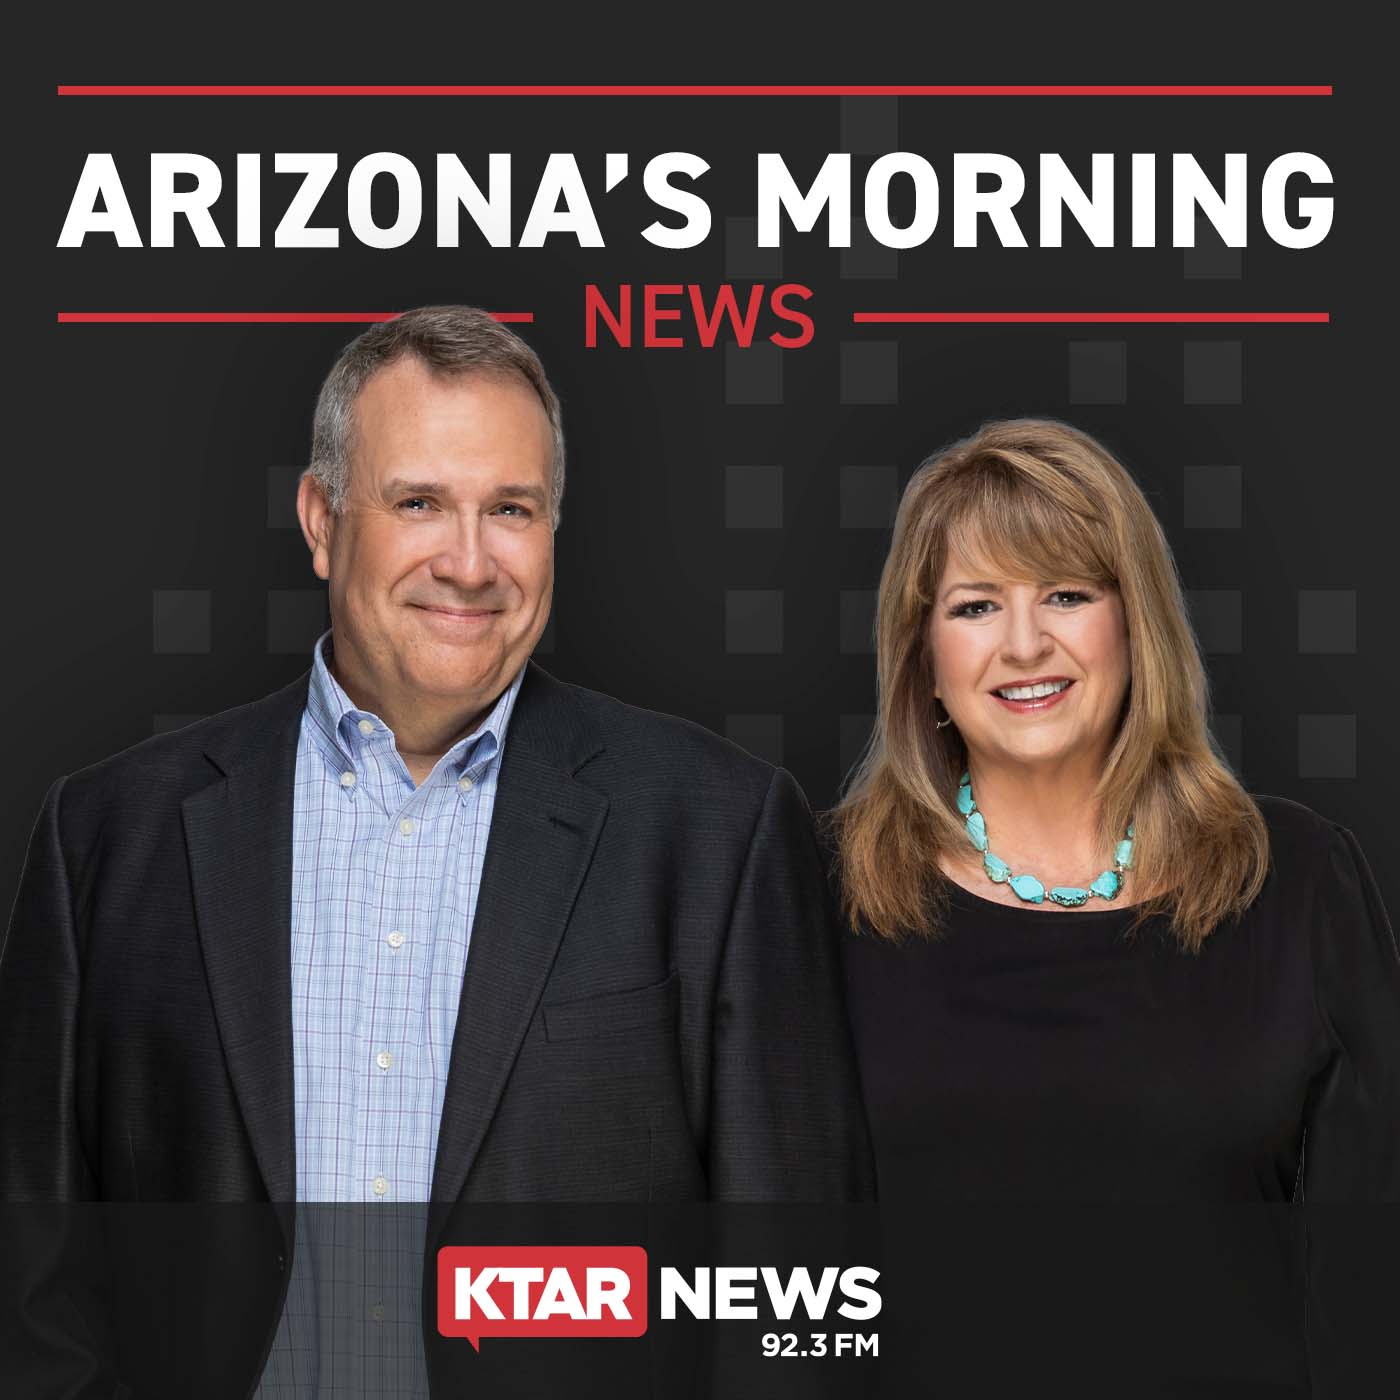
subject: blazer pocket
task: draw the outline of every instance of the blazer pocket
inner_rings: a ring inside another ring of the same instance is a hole
[[[680,984],[679,974],[673,971],[663,982],[640,988],[542,1005],[545,1039],[555,1042],[633,1031],[674,1020],[677,1013]]]

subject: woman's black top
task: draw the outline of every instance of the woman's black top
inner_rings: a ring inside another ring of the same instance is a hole
[[[952,886],[947,923],[938,937],[895,944],[867,936],[845,940],[849,1003],[877,1161],[880,1197],[971,1201],[1226,1202],[1400,1200],[1400,958],[1374,879],[1351,833],[1291,801],[1260,797],[1272,844],[1270,873],[1260,897],[1242,918],[1215,931],[1197,956],[1182,951],[1162,918],[1148,921],[1127,937],[1132,910],[1106,905],[1056,912],[1004,906]]]
[[[1056,912],[1004,906],[954,887],[941,935],[900,943],[850,935],[844,943],[850,1012],[877,1163],[887,1304],[880,1339],[889,1395],[986,1396],[1021,1394],[1355,1397],[1394,1393],[1394,1319],[1400,1312],[1400,1207],[1314,1204],[1400,1202],[1400,957],[1376,885],[1352,834],[1297,804],[1259,797],[1273,847],[1264,891],[1242,918],[1215,931],[1197,956],[1182,951],[1162,918],[1126,934],[1134,913],[1111,905]]]

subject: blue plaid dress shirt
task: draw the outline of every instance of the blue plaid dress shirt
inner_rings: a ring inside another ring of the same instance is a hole
[[[356,707],[328,669],[330,631],[316,645],[296,762],[293,828],[291,963],[297,1212],[297,1238],[287,1302],[257,1394],[262,1397],[427,1395],[421,1352],[420,1269],[427,1202],[459,1002],[507,728],[524,672],[519,673],[478,727],[444,754],[421,785],[415,784],[384,721]]]

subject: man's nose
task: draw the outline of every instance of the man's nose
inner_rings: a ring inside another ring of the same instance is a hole
[[[479,590],[490,586],[496,579],[496,562],[490,549],[487,533],[477,515],[463,515],[457,517],[450,537],[430,562],[434,577],[453,582],[465,590]]]

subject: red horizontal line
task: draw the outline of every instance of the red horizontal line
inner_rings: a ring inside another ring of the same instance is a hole
[[[854,312],[854,323],[892,324],[921,323],[1069,324],[1122,324],[1127,323],[1218,324],[1273,323],[1330,323],[1330,314],[1325,312],[1085,312],[930,311],[926,312]]]
[[[229,311],[191,312],[158,311],[154,312],[60,312],[56,315],[59,323],[254,323],[272,324],[293,323],[374,323],[394,319],[400,312],[360,312],[338,311],[316,312],[251,312]],[[534,323],[534,313],[528,312],[492,312],[493,319],[502,323]]]
[[[687,85],[500,84],[481,85],[58,85],[59,96],[529,96],[641,96],[645,97],[676,96],[909,96],[913,97],[1006,96],[1331,96],[1332,85],[768,85]]]

